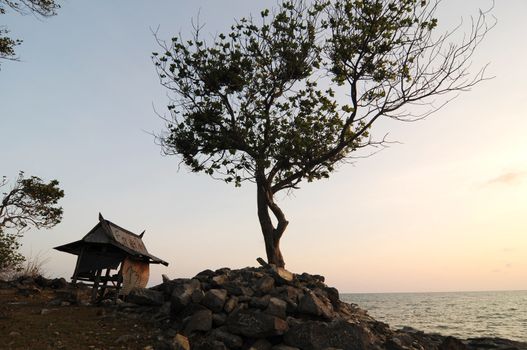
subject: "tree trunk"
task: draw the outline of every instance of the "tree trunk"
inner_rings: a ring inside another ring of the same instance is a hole
[[[257,204],[259,221],[264,239],[268,263],[276,265],[278,267],[284,267],[285,263],[281,252],[279,243],[288,222],[280,208],[274,202],[272,192],[265,182],[257,180]],[[277,227],[274,226],[270,217],[269,208],[278,221]]]

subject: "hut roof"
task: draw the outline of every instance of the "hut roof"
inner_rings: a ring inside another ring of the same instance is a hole
[[[105,219],[99,213],[99,223],[80,240],[56,247],[54,249],[70,253],[76,255],[80,254],[82,247],[89,245],[93,245],[112,246],[122,251],[126,254],[142,260],[147,260],[151,263],[161,264],[168,266],[167,262],[150,254],[147,250],[142,240],[144,232],[139,235],[133,233],[117,225],[110,221]]]

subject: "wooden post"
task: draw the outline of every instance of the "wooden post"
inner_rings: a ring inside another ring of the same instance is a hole
[[[117,274],[118,278],[116,290],[117,291],[116,295],[116,301],[119,296],[123,279],[122,273],[123,269],[124,258],[120,265],[119,268],[119,269]]]
[[[103,284],[101,288],[100,295],[101,299],[104,295],[104,293],[106,289],[108,282],[108,281],[110,274],[110,268],[107,268],[106,271],[104,280]]]
[[[102,274],[102,269],[100,269],[96,271],[93,288],[92,291],[92,303],[96,303],[95,302],[97,298],[97,291],[101,274]]]
[[[72,283],[75,284],[77,283],[78,270],[80,265],[80,263],[83,257],[85,248],[83,245],[81,248],[80,254],[78,256],[75,268],[74,273],[72,277]]]

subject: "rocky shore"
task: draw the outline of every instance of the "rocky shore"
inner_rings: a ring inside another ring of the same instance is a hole
[[[152,344],[142,349],[213,350],[241,349],[262,350],[384,350],[527,350],[527,344],[498,338],[480,338],[463,340],[437,334],[429,334],[409,328],[394,330],[384,323],[377,321],[356,305],[342,302],[336,289],[325,285],[323,275],[294,274],[283,269],[267,265],[261,267],[252,267],[236,270],[226,268],[202,271],[191,279],[169,279],[165,276],[162,284],[148,289],[136,289],[123,301],[112,298],[101,301],[108,310],[123,317],[147,320],[154,323],[158,334]],[[48,280],[41,278],[29,283],[18,283],[21,293],[30,294],[39,288],[56,288],[56,297],[51,303],[65,307],[71,304],[87,302],[88,293],[84,289],[69,286],[62,280]]]
[[[392,330],[387,324],[375,320],[356,305],[342,302],[337,289],[327,286],[322,275],[293,274],[283,269],[265,264],[261,267],[233,270],[226,268],[202,271],[191,279],[169,279],[165,277],[162,284],[147,290],[135,290],[126,301],[136,304],[157,305],[156,317],[163,320],[165,338],[157,347],[169,349],[204,349],[305,350],[333,349],[354,350],[386,349],[391,350],[459,350],[494,349],[527,350],[527,344],[496,338],[483,338],[463,340],[436,334],[429,334],[413,329]]]

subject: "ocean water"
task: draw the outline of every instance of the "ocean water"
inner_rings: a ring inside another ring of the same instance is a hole
[[[466,292],[432,293],[386,293],[364,294],[340,294],[343,301],[357,304],[377,320],[388,323],[392,329],[397,329],[407,326],[427,332],[454,336],[462,338],[479,337],[498,337],[527,342],[527,291],[503,291],[498,292]]]

